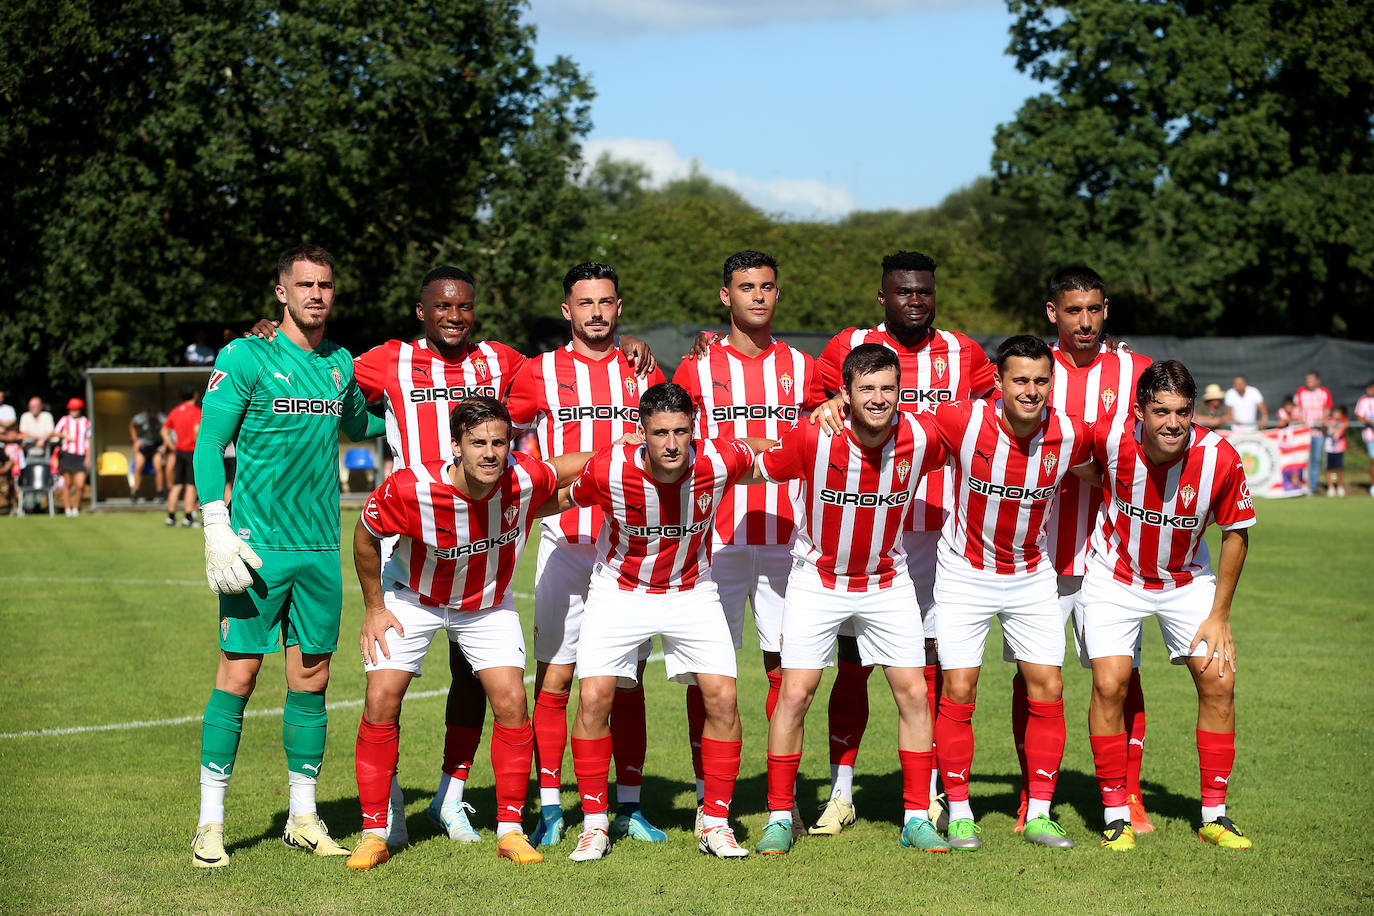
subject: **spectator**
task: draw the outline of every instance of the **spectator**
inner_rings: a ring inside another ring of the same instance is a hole
[[[167,416],[160,411],[150,408],[136,414],[130,419],[129,430],[133,452],[130,486],[132,502],[137,503],[139,497],[138,490],[141,484],[142,476],[149,465],[153,468],[155,483],[155,500],[165,500],[167,487],[164,470],[166,451],[160,432]]]
[[[207,344],[207,333],[202,329],[195,332],[193,342],[187,345],[184,356],[186,366],[213,366],[216,351]]]
[[[170,479],[167,503],[166,526],[176,525],[175,513],[178,496],[182,496],[184,513],[182,527],[190,527],[194,524],[193,513],[196,506],[196,490],[192,465],[195,443],[201,420],[201,409],[196,403],[197,389],[189,385],[181,387],[180,394],[182,401],[170,411],[161,429],[161,435],[165,446],[172,456],[167,473]]]
[[[1252,432],[1256,431],[1262,426],[1268,426],[1268,411],[1262,395],[1258,389],[1248,385],[1246,377],[1237,375],[1233,381],[1233,386],[1225,393],[1224,402],[1231,412],[1232,418],[1232,428],[1237,431]]]
[[[11,434],[15,432],[18,420],[14,407],[6,403],[6,392],[0,389],[0,441],[9,441]]]
[[[1343,460],[1347,445],[1346,435],[1349,425],[1348,413],[1344,405],[1336,405],[1331,411],[1326,424],[1326,466],[1328,478],[1327,496],[1345,498]]]
[[[1370,496],[1374,497],[1374,379],[1366,383],[1365,393],[1357,402],[1355,410],[1355,417],[1363,423],[1362,437],[1367,453],[1371,461],[1371,485],[1369,489]]]
[[[67,414],[57,421],[53,434],[58,439],[59,459],[58,469],[64,481],[63,491],[65,515],[69,517],[79,516],[89,471],[88,462],[92,432],[90,419],[84,415],[85,401],[78,397],[72,397],[67,403]]]
[[[1290,396],[1284,398],[1282,405],[1276,413],[1276,417],[1275,428],[1284,428],[1298,421],[1298,415],[1296,406],[1293,398]]]
[[[1232,417],[1231,409],[1224,404],[1225,397],[1224,393],[1218,384],[1213,383],[1207,386],[1202,396],[1203,405],[1196,410],[1193,420],[1197,424],[1209,429],[1216,430],[1225,428],[1231,423]]]
[[[26,464],[41,463],[47,461],[48,447],[53,435],[54,421],[51,413],[43,409],[42,398],[35,396],[28,401],[28,411],[19,417],[19,428],[25,453]]]
[[[1309,493],[1315,495],[1320,491],[1321,472],[1324,449],[1324,439],[1325,425],[1330,415],[1333,401],[1330,391],[1321,385],[1320,377],[1316,371],[1307,371],[1304,386],[1295,391],[1294,400],[1298,413],[1294,420],[1308,426],[1311,438],[1307,474]]]

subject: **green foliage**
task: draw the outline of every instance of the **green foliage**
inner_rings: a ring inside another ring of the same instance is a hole
[[[1220,4],[1181,0],[1080,0],[1065,5],[1037,0],[1008,0],[1015,21],[1009,50],[1021,70],[1050,85],[1050,90],[1027,101],[1014,121],[998,128],[994,165],[1000,191],[1052,216],[1045,222],[1050,262],[1087,261],[1108,277],[1117,329],[1182,334],[1299,333],[1374,335],[1374,312],[1368,305],[1374,281],[1374,30],[1367,5],[1346,0],[1257,0]]]

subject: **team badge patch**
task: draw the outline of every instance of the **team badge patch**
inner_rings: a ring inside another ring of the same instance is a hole
[[[342,377],[338,368],[335,367],[331,369],[332,378],[336,388],[336,391],[340,391],[342,387]]]
[[[1185,507],[1190,507],[1195,499],[1196,491],[1192,485],[1185,485],[1180,491],[1180,497]]]
[[[1101,398],[1104,410],[1109,412],[1116,400],[1116,394],[1112,388],[1105,388],[1102,393]]]
[[[226,640],[230,624],[230,618],[223,618],[220,622],[221,638]]]
[[[485,379],[488,375],[488,368],[485,360],[479,356],[474,359],[472,364],[480,380]]]
[[[1051,453],[1046,454],[1042,460],[1042,464],[1047,475],[1053,473],[1058,460],[1056,454],[1051,452]]]
[[[631,397],[635,397],[637,393],[637,383],[634,376],[624,378],[624,386],[627,392]]]
[[[909,460],[903,459],[896,464],[896,471],[900,482],[904,484],[910,471],[911,466]]]
[[[789,373],[784,372],[779,378],[779,384],[784,394],[785,395],[789,395],[793,384],[793,380]]]
[[[710,510],[713,501],[710,493],[703,493],[697,498],[696,502],[700,511],[704,514]]]
[[[936,378],[944,378],[947,368],[947,362],[944,357],[936,356],[932,361],[932,367]]]
[[[518,514],[518,507],[514,505],[511,505],[504,510],[503,517],[507,526],[513,524],[515,519]]]
[[[218,370],[213,370],[210,376],[207,388],[207,392],[217,390],[219,383],[228,376],[225,372]]]
[[[365,509],[365,514],[369,517],[375,520],[379,520],[379,510],[376,498],[374,497],[370,497]]]

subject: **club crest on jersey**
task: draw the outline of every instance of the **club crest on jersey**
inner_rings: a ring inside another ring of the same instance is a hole
[[[784,372],[779,378],[779,384],[784,394],[785,395],[789,395],[793,384],[793,380],[789,373]]]
[[[210,376],[207,388],[207,391],[213,391],[217,390],[219,383],[228,376],[225,372],[218,370],[213,370]]]
[[[475,358],[472,362],[474,369],[480,378],[488,375],[488,369],[486,361],[481,356]]]
[[[632,376],[624,378],[624,386],[628,394],[632,397],[636,396],[638,387],[635,378]]]
[[[1195,488],[1191,485],[1185,485],[1180,491],[1180,497],[1185,507],[1191,507],[1196,494]]]
[[[1107,388],[1102,391],[1101,398],[1104,410],[1109,412],[1116,400],[1116,393],[1112,388]]]
[[[1042,464],[1047,475],[1053,473],[1058,460],[1056,454],[1051,452],[1051,453],[1046,454],[1042,460]]]
[[[337,391],[341,390],[342,386],[342,377],[340,371],[336,366],[331,369],[331,375]]]
[[[504,509],[503,516],[506,526],[513,524],[515,519],[518,514],[518,506],[512,505]]]
[[[709,511],[713,501],[710,493],[703,493],[697,498],[696,503],[703,515]]]
[[[220,628],[222,636],[222,639],[227,639],[228,632],[230,625],[230,619],[226,617],[221,620],[220,624]]]
[[[910,471],[911,466],[909,460],[903,459],[896,464],[896,472],[900,482],[904,484]]]
[[[944,357],[936,356],[932,361],[932,367],[936,378],[944,378],[947,368],[947,362]]]

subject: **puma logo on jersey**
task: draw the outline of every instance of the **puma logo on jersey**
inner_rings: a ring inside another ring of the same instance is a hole
[[[975,449],[975,456],[982,459],[990,465],[993,460],[991,456],[979,450]]]
[[[432,379],[430,371],[427,367],[419,366],[413,366],[412,369],[413,374],[417,375],[421,375],[428,379]]]
[[[1045,777],[1047,779],[1053,779],[1056,777],[1058,770],[1048,772],[1042,769],[1036,769],[1035,774]]]
[[[274,372],[273,374],[275,378],[285,380],[289,387],[291,384],[291,374],[293,373],[283,374],[278,372]]]
[[[833,470],[840,473],[845,473],[846,469],[839,466],[832,462],[828,462],[829,467]]]
[[[571,384],[559,382],[558,387],[559,389],[563,389],[571,392],[576,393],[576,387]]]
[[[452,529],[441,526],[436,523],[435,527],[438,532],[448,535],[452,536],[454,532]]]
[[[713,387],[719,387],[726,391],[730,391],[730,386],[726,383],[722,381],[718,380],[713,380]]]
[[[945,775],[947,778],[961,781],[965,781],[968,773],[968,767],[959,772],[949,771],[945,771]]]

